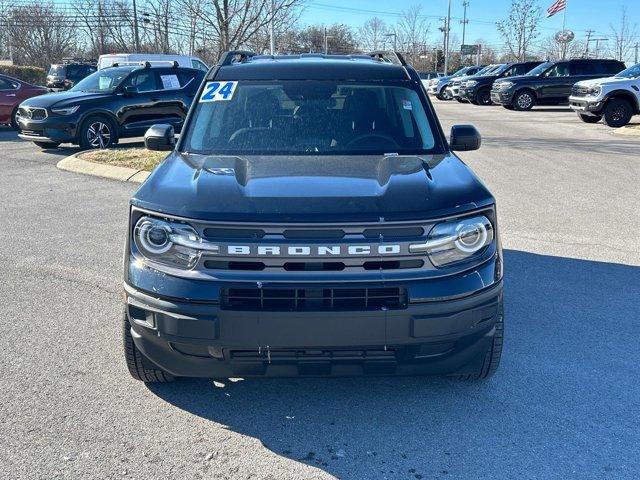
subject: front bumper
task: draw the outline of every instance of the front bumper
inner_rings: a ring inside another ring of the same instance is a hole
[[[601,111],[604,105],[604,101],[596,98],[592,98],[569,96],[569,105],[571,109],[579,113],[592,113],[596,114]]]
[[[513,93],[512,89],[501,90],[491,89],[491,99],[493,103],[503,105],[509,105],[512,103]]]
[[[76,143],[77,130],[78,124],[74,118],[61,117],[57,116],[50,116],[43,120],[33,120],[22,117],[18,117],[19,133],[20,138],[27,141],[63,143]]]
[[[436,297],[408,303],[405,308],[395,310],[321,311],[256,311],[227,309],[217,301],[190,301],[157,296],[125,284],[127,312],[135,345],[149,360],[175,376],[198,377],[290,376],[305,375],[337,376],[371,374],[468,374],[477,372],[492,341],[496,323],[503,314],[503,281],[498,281],[466,295],[456,295],[449,298]],[[452,293],[459,282],[469,283],[490,276],[488,271],[496,268],[496,261],[490,261],[483,267],[486,271],[469,272],[451,280]],[[407,288],[412,299],[418,297],[420,291],[440,291],[435,281],[419,281]]]

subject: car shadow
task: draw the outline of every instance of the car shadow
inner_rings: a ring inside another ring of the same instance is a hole
[[[502,364],[496,375],[488,381],[469,382],[437,377],[314,378],[226,380],[183,380],[170,384],[148,386],[161,399],[187,412],[212,422],[214,426],[256,438],[277,455],[313,466],[342,479],[413,478],[624,478],[640,468],[638,456],[631,456],[628,449],[640,441],[637,402],[640,392],[637,371],[638,337],[640,333],[640,267],[534,254],[520,251],[507,251],[505,287],[506,338]]]

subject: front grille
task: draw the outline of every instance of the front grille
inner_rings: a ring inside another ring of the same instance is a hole
[[[572,87],[572,91],[571,95],[580,97],[587,96],[588,94],[589,88],[575,85]]]
[[[32,107],[20,107],[18,113],[19,116],[25,118],[33,120],[42,120],[46,119],[48,115],[46,109],[42,108]]]
[[[407,305],[407,294],[405,288],[395,287],[365,287],[363,288],[231,288],[221,290],[221,308],[228,310],[269,311],[323,311],[374,310],[388,309],[393,310],[404,309]]]

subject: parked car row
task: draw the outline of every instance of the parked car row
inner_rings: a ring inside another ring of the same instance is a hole
[[[426,90],[440,100],[456,100],[462,103],[467,102],[478,105],[488,105],[497,104],[509,109],[523,111],[530,110],[537,105],[569,105],[585,123],[596,123],[602,119],[610,127],[620,127],[628,124],[633,115],[640,114],[640,65],[626,69],[623,62],[607,59],[576,59],[563,61],[508,63],[488,66],[469,74],[470,69],[462,69],[451,76],[430,80]]]

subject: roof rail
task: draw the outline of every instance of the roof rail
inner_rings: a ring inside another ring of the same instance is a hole
[[[150,68],[155,65],[169,65],[173,68],[179,68],[179,62],[175,60],[167,60],[165,61],[148,61],[126,62],[116,62],[111,65],[111,67],[130,66],[141,66],[145,68]]]
[[[230,65],[234,63],[240,63],[246,61],[250,58],[256,56],[255,52],[240,50],[231,50],[223,53],[220,58],[218,62],[218,66],[226,66]]]
[[[386,63],[391,63],[400,65],[407,66],[407,64],[404,58],[400,52],[392,51],[375,51],[367,54],[375,60]]]

